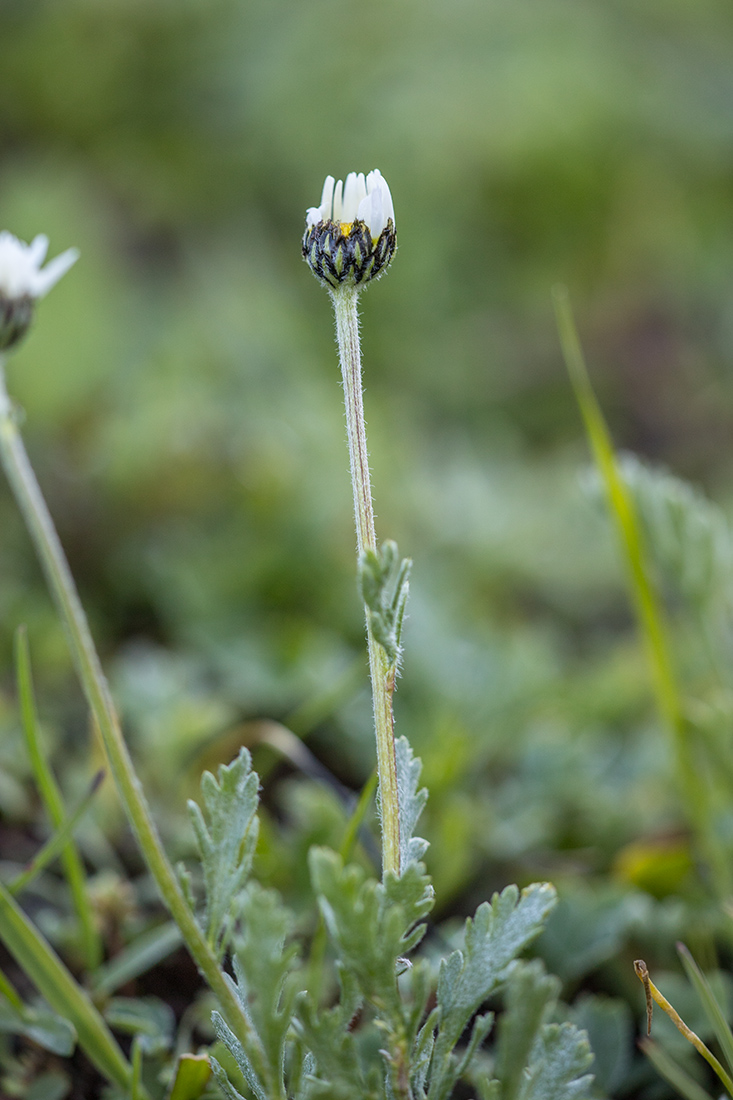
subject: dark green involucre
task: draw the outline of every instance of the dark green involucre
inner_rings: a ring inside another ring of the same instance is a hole
[[[35,303],[33,298],[27,295],[16,298],[7,298],[0,294],[0,351],[7,350],[20,341],[25,335],[32,321]]]
[[[396,233],[392,218],[377,239],[373,240],[369,227],[358,219],[348,225],[331,221],[322,222],[306,229],[302,244],[302,255],[317,278],[334,288],[344,285],[359,286],[379,277],[390,264],[396,249]]]

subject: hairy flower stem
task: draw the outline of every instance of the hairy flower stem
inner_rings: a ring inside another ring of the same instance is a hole
[[[66,629],[74,662],[123,805],[147,865],[155,880],[162,899],[179,927],[190,952],[206,982],[218,998],[227,1021],[266,1080],[265,1060],[237,997],[226,980],[192,913],[165,852],[122,734],[118,717],[65,556],[20,435],[5,384],[3,358],[0,354],[0,459],[32,540]]]
[[[359,560],[365,551],[377,552],[362,393],[361,362],[357,303],[358,289],[345,284],[330,291],[335,310],[337,337],[344,389],[350,462]],[[375,640],[367,617],[367,635],[375,724],[382,835],[383,873],[400,874],[399,811],[393,726],[392,698],[394,690],[394,670],[384,649]]]

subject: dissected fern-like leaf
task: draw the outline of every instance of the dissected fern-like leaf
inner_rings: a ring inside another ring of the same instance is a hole
[[[252,771],[250,753],[243,747],[234,761],[219,768],[217,778],[205,771],[200,782],[204,810],[195,801],[189,801],[188,807],[202,862],[206,895],[205,928],[207,940],[217,950],[227,939],[231,930],[233,909],[250,871],[258,833],[257,809],[259,781],[257,775]]]

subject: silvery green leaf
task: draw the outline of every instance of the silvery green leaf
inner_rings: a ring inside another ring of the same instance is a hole
[[[241,1093],[232,1085],[225,1070],[214,1056],[210,1054],[210,1061],[212,1070],[226,1100],[245,1100]],[[261,1092],[253,1090],[258,1100],[267,1100]]]
[[[502,1100],[515,1100],[519,1093],[526,1067],[538,1033],[547,1015],[548,1009],[554,1007],[560,986],[558,979],[547,975],[540,961],[534,961],[528,964],[516,964],[512,968],[505,999],[505,1010],[499,1025],[495,1074],[500,1083]]]
[[[249,887],[241,908],[243,933],[235,939],[233,963],[241,1003],[247,1006],[248,1014],[261,1041],[271,1080],[281,1079],[286,1035],[290,1027],[297,990],[294,981],[297,946],[287,941],[294,923],[293,914],[282,905],[275,891],[267,891],[253,884]]]
[[[303,996],[298,1007],[298,1033],[305,1042],[315,1061],[305,1095],[314,1100],[353,1100],[357,1097],[361,1100],[377,1100],[380,1091],[371,1089],[365,1075],[355,1035],[350,1028],[351,1018],[344,1014],[341,1004],[332,1009],[318,1011],[309,997]]]
[[[545,1025],[536,1039],[527,1070],[518,1093],[518,1100],[585,1100],[592,1095],[593,1076],[586,1072],[594,1060],[586,1034],[569,1023]]]
[[[257,840],[258,824],[256,816],[259,782],[256,773],[251,771],[251,760],[247,749],[243,748],[231,764],[219,767],[217,780],[210,772],[204,772],[201,781],[203,812],[197,803],[189,800],[188,807],[201,858],[206,892],[206,937],[211,946],[217,948],[228,936],[236,900],[248,876]]]
[[[312,849],[310,856],[311,874],[319,905],[342,967],[352,975],[363,996],[379,1007],[386,1017],[403,1021],[403,1006],[397,983],[398,960],[410,952],[422,936],[425,927],[419,923],[432,906],[432,892],[428,880],[416,864],[408,867],[400,878],[388,875],[384,883],[368,878],[361,868],[354,866],[345,867],[338,855],[325,849]]]
[[[464,949],[455,951],[442,961],[439,974],[437,999],[440,1012],[440,1023],[435,1046],[428,1096],[432,1100],[448,1100],[456,1077],[456,1069],[451,1053],[466,1027],[481,1005],[506,977],[507,968],[519,954],[539,933],[548,914],[556,901],[556,892],[550,884],[535,884],[519,893],[517,886],[509,886],[499,895],[494,895],[491,904],[483,903],[478,909],[473,920],[467,919]]]
[[[49,1010],[39,1010],[25,1005],[21,1010],[17,1010],[8,1002],[3,999],[0,1003],[0,1032],[24,1036],[32,1040],[44,1049],[62,1057],[69,1057],[72,1053],[77,1041],[76,1031],[69,1021]]]
[[[143,1052],[150,1055],[166,1051],[172,1046],[175,1018],[169,1005],[155,997],[139,998],[118,997],[110,999],[105,1007],[104,1016],[108,1023],[117,1030],[136,1037]]]
[[[294,966],[298,947],[287,942],[295,918],[280,902],[276,893],[251,884],[241,902],[242,933],[235,938],[233,964],[236,981],[228,978],[250,1025],[252,1039],[246,1050],[217,1011],[211,1015],[216,1034],[227,1047],[257,1100],[285,1096],[284,1068],[286,1038],[291,1026],[295,1001]],[[214,1070],[220,1083],[226,1076],[225,1069]]]
[[[366,605],[371,629],[375,639],[385,651],[390,665],[397,667],[401,653],[401,635],[409,589],[409,574],[412,562],[408,559],[400,559],[396,543],[388,540],[377,551],[367,550],[361,556],[359,564],[359,578],[362,596]]]
[[[456,1077],[462,1076],[479,1048],[488,1035],[492,1028],[494,1020],[494,1013],[490,1012],[483,1015],[476,1016],[469,1041],[456,1066]]]
[[[212,1014],[212,1023],[217,1036],[230,1052],[249,1087],[252,1091],[257,1100],[268,1100],[267,1094],[258,1074],[255,1069],[249,1056],[239,1040],[234,1034],[219,1012],[215,1011]],[[212,1067],[219,1083],[225,1088],[225,1095],[232,1100],[244,1100],[231,1084],[223,1067],[212,1056],[211,1061]]]
[[[439,1011],[436,1006],[432,1011],[419,1031],[414,1046],[411,1065],[411,1083],[414,1093],[421,1098],[425,1096],[425,1087],[435,1041],[435,1032],[439,1017]]]
[[[421,860],[428,846],[428,842],[413,835],[418,820],[428,798],[427,788],[417,789],[422,765],[419,758],[415,757],[406,738],[400,737],[395,742],[396,771],[399,807],[400,845],[400,866],[403,874],[407,867]]]

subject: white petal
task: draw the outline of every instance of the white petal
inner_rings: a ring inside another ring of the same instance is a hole
[[[333,197],[335,181],[334,177],[329,175],[325,180],[322,192],[321,205],[321,209],[328,208],[328,214],[326,220],[331,220],[331,214],[333,201]]]
[[[369,191],[376,190],[380,192],[384,220],[383,229],[390,218],[395,224],[394,209],[391,193],[388,185],[386,181],[382,176],[380,171],[375,169],[371,172],[367,178],[367,186]]]
[[[36,236],[28,247],[28,255],[33,264],[40,266],[43,262],[47,253],[49,243],[48,236],[41,234]]]
[[[339,180],[336,184],[334,190],[332,214],[331,216],[333,221],[337,223],[343,221],[342,214],[343,204],[342,200],[343,190],[343,181]]]
[[[367,225],[373,238],[377,238],[384,227],[380,225],[381,217],[381,210],[378,205],[375,205],[375,199],[378,203],[378,192],[372,191],[363,199],[359,206],[357,217]]]
[[[43,297],[73,265],[79,257],[79,251],[75,248],[70,248],[49,262],[43,270],[38,270],[35,274],[35,288],[32,292],[33,296],[37,298]]]
[[[350,173],[347,177],[344,192],[342,216],[341,220],[346,223],[352,223],[356,218],[360,204],[366,196],[367,191],[364,173]]]
[[[325,220],[323,216],[322,208],[318,207],[308,208],[306,212],[306,225],[308,229],[324,221]]]
[[[79,257],[76,249],[71,249],[54,259],[43,271],[40,266],[47,252],[48,240],[45,235],[38,235],[29,246],[6,231],[0,233],[0,295],[11,299],[27,296],[33,298],[43,297]]]

